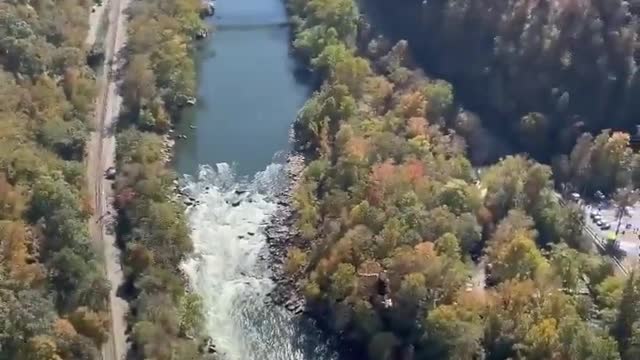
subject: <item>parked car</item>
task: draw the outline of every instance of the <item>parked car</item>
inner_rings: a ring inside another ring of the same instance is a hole
[[[600,226],[601,229],[604,230],[609,230],[611,228],[611,224],[607,223],[608,222],[603,222]]]
[[[115,179],[116,173],[117,173],[115,167],[110,167],[105,171],[105,175],[107,179],[111,180]]]
[[[605,223],[605,222],[601,220],[603,219],[598,219],[597,221],[596,219],[596,224],[598,227],[602,227]]]
[[[601,201],[604,201],[605,199],[605,197],[603,193],[599,190],[595,192],[594,195],[595,198]]]
[[[592,217],[593,221],[597,222],[602,220],[602,216],[599,214],[596,215]]]
[[[579,196],[581,195],[575,192],[574,192],[570,194],[572,200],[577,202],[578,201],[579,201],[581,197]]]

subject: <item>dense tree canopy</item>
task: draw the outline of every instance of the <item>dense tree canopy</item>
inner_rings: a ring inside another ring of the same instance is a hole
[[[167,168],[164,155],[166,151],[165,136],[187,98],[194,96],[195,86],[195,67],[193,59],[192,41],[203,25],[199,17],[201,0],[148,0],[133,2],[129,10],[130,18],[128,26],[127,59],[121,88],[125,107],[121,119],[123,126],[117,138],[117,165],[119,172],[116,181],[116,204],[120,218],[119,238],[124,247],[124,259],[125,273],[136,297],[132,303],[135,312],[130,318],[135,358],[164,360],[183,359],[199,359],[198,344],[202,317],[199,297],[186,291],[187,285],[179,269],[180,264],[192,249],[183,205],[176,201],[174,193],[176,175]]]
[[[484,115],[484,123],[501,134],[510,136],[523,149],[546,160],[558,150],[568,151],[581,131],[595,132],[607,128],[634,128],[640,111],[637,101],[639,82],[637,47],[639,6],[636,1],[613,0],[547,1],[509,0],[404,0],[392,1],[370,0],[365,3],[392,34],[408,39],[418,58],[431,70],[454,82],[460,91],[464,101]]]
[[[635,353],[639,325],[634,322],[633,276],[628,281],[614,275],[610,261],[596,254],[582,233],[582,209],[559,204],[551,168],[521,155],[509,156],[477,175],[466,156],[465,141],[441,126],[461,120],[450,83],[429,79],[412,67],[405,41],[392,46],[373,32],[363,17],[353,17],[355,1],[292,1],[288,4],[296,22],[294,47],[326,81],[301,109],[296,124],[299,146],[312,158],[295,193],[298,235],[310,241],[309,249],[290,248],[287,270],[304,276],[301,285],[309,309],[327,329],[359,348],[362,358],[377,359],[625,359]],[[628,137],[605,132],[601,141],[584,140],[591,155],[585,162],[603,167],[595,171],[602,179],[584,178],[596,187],[618,187],[615,177],[630,178],[632,172],[623,166],[634,159],[627,149]],[[523,122],[540,137],[540,115],[530,115]],[[582,173],[572,171],[574,160],[568,158],[557,161],[570,165],[563,176],[570,182]],[[457,1],[467,16],[480,16],[487,9],[503,9],[487,6],[476,12]],[[343,19],[351,19],[353,26],[344,26]],[[433,1],[434,6],[443,6],[447,1]]]
[[[0,151],[0,316],[0,359],[96,359],[108,326],[106,312],[109,287],[89,239],[87,221],[92,209],[85,188],[84,150],[95,94],[94,73],[85,63],[85,38],[91,2],[84,0],[46,1],[7,1],[0,3]]]

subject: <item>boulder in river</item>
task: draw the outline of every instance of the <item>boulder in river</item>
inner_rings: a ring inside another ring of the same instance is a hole
[[[203,1],[202,7],[200,13],[201,17],[209,17],[214,15],[215,13],[215,2],[213,1]]]
[[[205,338],[200,348],[201,353],[202,352],[206,352],[210,354],[215,354],[217,351],[215,344],[213,343],[213,339],[210,337],[206,337],[208,338]]]
[[[195,37],[197,39],[203,39],[207,37],[208,35],[208,33],[206,29],[201,29],[197,31]],[[189,99],[187,102],[188,105],[195,105],[195,101],[194,100],[193,104],[189,103]]]

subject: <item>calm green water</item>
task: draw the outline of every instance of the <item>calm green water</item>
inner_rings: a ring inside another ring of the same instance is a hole
[[[213,22],[218,29],[203,42],[199,57],[199,77],[198,104],[187,112],[177,131],[188,136],[188,140],[177,140],[175,165],[181,173],[196,174],[199,165],[226,162],[240,175],[250,175],[265,168],[277,152],[288,149],[288,130],[298,110],[310,94],[310,86],[296,76],[296,63],[289,53],[289,28],[282,25],[287,21],[283,4],[278,0],[218,0],[216,17]]]

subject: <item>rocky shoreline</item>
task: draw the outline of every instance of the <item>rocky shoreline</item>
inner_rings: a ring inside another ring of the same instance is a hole
[[[293,197],[305,167],[305,157],[293,150],[287,158],[285,169],[288,183],[284,190],[276,195],[278,208],[271,218],[264,230],[268,245],[270,257],[272,276],[275,286],[269,297],[274,304],[284,306],[287,310],[297,314],[304,312],[305,308],[305,302],[299,291],[298,279],[285,273],[284,265],[286,261],[288,248],[294,246],[301,248],[308,248],[308,242],[301,237],[295,225],[297,217],[293,202]]]

